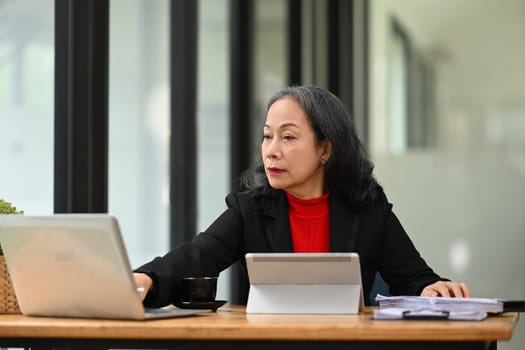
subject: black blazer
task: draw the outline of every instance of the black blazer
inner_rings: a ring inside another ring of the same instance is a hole
[[[163,257],[158,257],[135,271],[149,274],[153,278],[154,286],[145,301],[145,305],[156,306],[166,305],[178,299],[179,279],[186,276],[215,276],[235,262],[240,261],[245,281],[248,282],[244,255],[249,252],[293,252],[288,213],[288,203],[284,191],[277,191],[274,197],[253,197],[244,192],[227,195],[226,202],[228,207],[216,221],[212,223],[206,231],[199,234],[191,242],[183,243]],[[336,194],[331,193],[329,198],[330,210],[330,252],[357,252],[360,256],[364,294],[366,304],[377,271],[379,271],[389,286],[391,294],[397,295],[419,295],[424,287],[441,279],[425,262],[417,251],[392,210],[392,206],[381,190],[372,206],[359,210],[353,210]]]

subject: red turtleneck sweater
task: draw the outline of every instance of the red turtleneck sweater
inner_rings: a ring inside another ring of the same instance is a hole
[[[328,193],[318,198],[307,200],[297,198],[286,192],[289,205],[289,217],[292,240],[294,252],[329,252],[329,234],[330,230]]]

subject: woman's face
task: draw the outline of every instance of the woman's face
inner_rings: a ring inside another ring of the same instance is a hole
[[[314,132],[307,118],[306,114],[298,102],[291,98],[286,98],[275,101],[269,108],[264,127],[264,136],[261,149],[266,174],[272,188],[285,190],[296,197],[305,199],[316,198],[320,196],[325,192],[324,183],[324,169],[323,164],[330,155],[330,146],[329,141],[317,142]]]

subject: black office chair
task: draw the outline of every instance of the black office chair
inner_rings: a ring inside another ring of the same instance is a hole
[[[391,295],[388,284],[384,281],[380,273],[378,272],[377,271],[375,278],[369,297],[370,302],[372,306],[378,306],[378,303],[374,300],[378,293],[379,294],[386,296],[390,296]]]

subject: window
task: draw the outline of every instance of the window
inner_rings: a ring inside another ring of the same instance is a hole
[[[53,210],[54,101],[54,0],[35,1],[27,0],[8,0],[0,2],[0,130],[2,169],[0,176],[1,189],[0,196],[28,214],[38,215],[51,214]]]
[[[225,198],[230,189],[229,158],[230,141],[229,128],[229,54],[229,32],[228,0],[200,0],[198,8],[198,60],[197,121],[197,171],[198,175],[197,188],[198,195],[197,222],[198,233],[204,230],[226,209]],[[218,285],[218,299],[228,299],[229,275],[226,271],[221,273]]]
[[[170,135],[169,114],[169,70],[168,65],[169,1],[125,0],[111,0],[110,12],[109,143],[109,176],[108,189],[109,213],[118,216],[132,266],[136,267],[167,251],[169,244],[169,176],[169,139]]]

